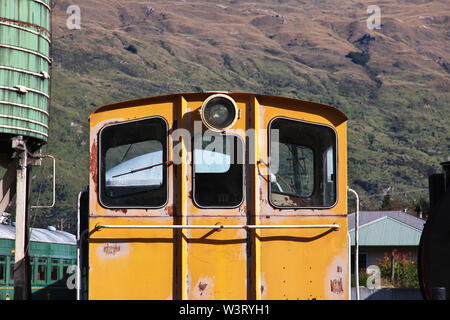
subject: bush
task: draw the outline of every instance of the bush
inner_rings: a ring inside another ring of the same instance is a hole
[[[398,252],[395,248],[392,252],[392,255],[385,253],[383,259],[378,259],[377,264],[380,269],[381,273],[381,277],[386,281],[390,283],[395,287],[399,287],[418,288],[419,286],[417,267],[417,262],[412,259],[412,252],[404,253]],[[391,277],[391,268],[392,256],[393,254],[395,258],[394,263],[394,280],[392,284]]]
[[[359,271],[358,277],[359,281],[359,286],[364,286],[364,288],[367,284],[367,280],[369,276],[365,271]],[[353,273],[351,276],[351,286],[354,287],[355,287],[355,276]]]
[[[133,53],[133,54],[137,54],[138,50],[137,49],[134,45],[130,44],[128,44],[128,45],[124,47],[127,50]]]
[[[353,63],[358,64],[364,66],[367,64],[370,59],[370,55],[368,53],[362,52],[364,53],[356,52],[351,52],[344,56],[351,59]]]

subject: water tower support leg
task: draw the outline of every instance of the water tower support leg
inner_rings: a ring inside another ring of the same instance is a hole
[[[0,183],[0,214],[6,211],[9,204],[12,200],[15,194],[16,188],[16,172],[18,163],[16,158],[10,162],[4,175]]]
[[[22,140],[17,140],[12,143],[16,145],[16,147],[18,162],[16,180],[17,178],[16,189],[16,229],[15,252],[14,277],[14,300],[31,300],[30,264],[28,252],[29,233],[27,217],[28,207],[28,187],[29,183],[28,179],[30,171],[28,167],[28,152],[26,147],[26,143]]]

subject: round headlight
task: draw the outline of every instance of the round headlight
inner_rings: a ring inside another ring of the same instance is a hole
[[[207,98],[203,103],[201,110],[201,114],[202,120],[206,127],[212,130],[221,132],[234,125],[237,120],[238,116],[238,111],[237,106],[234,100],[230,97],[226,95],[222,94],[216,94]]]

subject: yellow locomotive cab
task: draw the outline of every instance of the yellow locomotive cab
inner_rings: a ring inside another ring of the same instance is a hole
[[[205,93],[182,93],[129,101],[101,107],[90,115],[90,159],[88,223],[88,299],[349,299],[349,247],[347,231],[347,117],[338,109],[327,105],[287,98],[254,94],[209,92]]]

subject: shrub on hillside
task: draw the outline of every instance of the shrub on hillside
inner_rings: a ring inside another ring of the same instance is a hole
[[[368,53],[362,52],[349,52],[345,57],[349,58],[356,64],[358,64],[364,66],[367,64],[370,59],[370,55]]]

